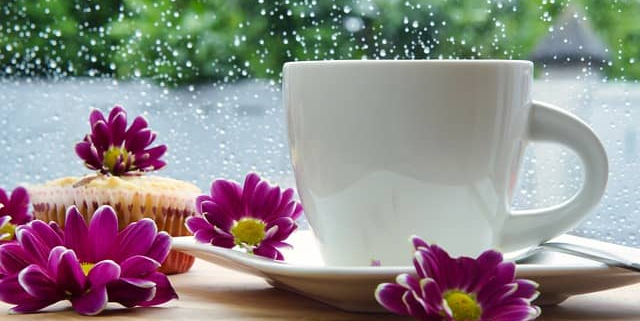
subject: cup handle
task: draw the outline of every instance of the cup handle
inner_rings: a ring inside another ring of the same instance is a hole
[[[591,209],[596,206],[604,193],[608,177],[608,159],[603,145],[589,126],[574,116],[554,106],[541,102],[533,101],[530,112],[530,120],[528,138],[532,141],[543,141],[559,143],[568,147],[575,151],[584,164],[584,182],[581,188],[573,197],[561,204],[551,207],[539,209],[516,211],[511,212],[504,224],[499,245],[500,249],[506,252],[540,244],[567,231],[588,214]]]

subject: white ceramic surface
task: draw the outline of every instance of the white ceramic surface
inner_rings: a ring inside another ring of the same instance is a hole
[[[262,277],[275,287],[295,292],[305,296],[344,310],[362,312],[379,312],[383,310],[376,302],[373,295],[375,287],[380,283],[393,281],[396,275],[402,273],[413,273],[413,268],[409,266],[391,267],[330,267],[323,264],[313,236],[310,231],[302,231],[293,234],[289,240],[294,245],[293,249],[285,251],[286,263],[264,259],[233,250],[196,243],[193,237],[173,237],[173,249],[189,253],[201,259],[235,270]],[[603,264],[563,254],[548,252],[541,252],[531,257],[524,263],[517,265],[517,276],[534,280],[540,284],[541,295],[535,302],[540,305],[557,304],[573,295],[598,291],[640,282],[640,273],[617,268],[608,267]],[[640,250],[567,235],[562,235],[557,241],[581,244],[616,253],[623,256],[640,261]],[[411,255],[408,245],[404,254],[406,262],[410,262]]]
[[[474,256],[489,248],[512,252],[539,244],[565,232],[579,222],[599,201],[606,185],[608,170],[607,159],[603,146],[590,128],[575,117],[552,106],[532,101],[531,92],[533,64],[527,61],[465,60],[445,61],[322,61],[285,63],[283,71],[283,94],[287,111],[290,149],[298,190],[308,219],[316,233],[324,259],[332,265],[350,266],[367,264],[372,258],[395,264],[403,264],[402,240],[412,234],[426,237],[427,241],[439,244],[454,254]],[[580,156],[584,164],[585,182],[578,194],[565,203],[552,208],[513,213],[510,204],[523,151],[529,141],[550,141],[566,145]]]

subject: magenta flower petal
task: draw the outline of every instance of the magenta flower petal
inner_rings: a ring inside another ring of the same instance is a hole
[[[45,245],[45,247],[50,249],[63,244],[62,236],[55,231],[51,225],[39,220],[35,220],[27,224],[27,225],[32,233],[37,236],[40,241]]]
[[[0,300],[10,304],[19,304],[31,301],[41,301],[35,299],[24,290],[20,284],[18,278],[18,274],[16,273],[0,279]]]
[[[240,219],[243,214],[242,197],[242,190],[239,184],[235,182],[220,179],[213,182],[211,190],[212,192],[212,200],[216,194],[215,203],[217,204],[222,208],[222,212],[230,216],[230,218],[236,220]]]
[[[194,236],[197,242],[204,243],[209,243],[214,244],[212,243],[216,240],[216,234],[214,229],[200,229],[202,230],[197,230],[194,234]],[[231,239],[231,243],[228,244],[228,248],[232,248],[235,244],[233,241],[233,238],[220,238],[223,239]],[[219,246],[223,246],[221,245],[215,244],[213,245]]]
[[[32,214],[28,213],[29,203],[29,196],[25,188],[21,187],[16,187],[12,192],[10,197],[6,203],[2,203],[3,206],[0,210],[0,216],[6,215],[10,215],[12,218],[11,223],[15,225],[21,225],[26,223],[32,220]]]
[[[118,220],[116,214],[112,208],[108,206],[100,206],[93,215],[93,216],[89,225],[88,233],[91,244],[93,260],[98,261],[103,260],[108,257],[112,248],[112,245],[118,233]]]
[[[145,168],[151,166],[157,169],[163,168],[166,164],[165,162],[158,159],[167,151],[167,147],[165,145],[161,145],[150,149],[144,150],[134,155],[134,157],[137,161],[137,166],[140,168]]]
[[[75,149],[77,155],[84,159],[88,159],[92,157],[93,157],[93,153],[91,152],[91,148],[92,144],[90,142],[86,141],[82,141],[82,142],[76,144]]]
[[[166,153],[167,149],[167,146],[163,145],[159,145],[159,146],[154,147],[143,151],[143,158],[145,155],[147,159],[159,159],[162,155]]]
[[[413,237],[411,241],[415,248],[414,264],[419,279],[406,275],[399,275],[395,283],[379,284],[375,294],[376,298],[381,305],[392,312],[403,315],[407,315],[420,320],[439,320],[454,321],[459,320],[478,321],[482,320],[503,321],[529,321],[539,316],[539,308],[530,304],[538,295],[536,282],[515,278],[515,264],[502,261],[502,255],[494,251],[486,251],[476,259],[466,257],[452,258],[440,247],[428,244],[418,237]]]
[[[106,122],[106,121],[102,113],[97,109],[92,109],[92,110],[90,113],[89,118],[90,126],[92,127],[99,121],[101,121]]]
[[[211,184],[211,195],[201,195],[196,200],[196,210],[203,216],[188,219],[185,226],[193,233],[197,241],[227,248],[239,246],[254,254],[273,259],[283,260],[283,254],[277,249],[289,245],[283,241],[296,229],[295,219],[301,215],[302,209],[301,205],[293,199],[294,193],[292,189],[281,190],[278,186],[272,186],[266,180],[262,180],[256,173],[249,173],[242,185],[233,181],[218,179]]]
[[[109,260],[105,260],[97,263],[92,267],[87,276],[92,288],[103,287],[110,282],[114,281],[120,278],[121,271],[121,267],[113,261]]]
[[[529,280],[523,279],[519,279],[515,281],[518,285],[517,291],[513,295],[514,297],[521,298],[525,298],[530,301],[534,300],[538,297],[539,293],[537,290],[538,286],[536,282]]]
[[[297,220],[303,213],[303,208],[301,204],[297,202],[296,201],[295,207],[291,216],[294,220]]]
[[[247,204],[251,203],[251,197],[253,197],[256,187],[262,180],[260,176],[256,173],[255,172],[251,172],[246,175],[242,190],[243,190],[243,201],[246,205]],[[213,196],[214,192],[212,189],[212,194]]]
[[[414,259],[413,261],[417,274],[420,278],[424,278],[428,277],[440,279],[441,278],[440,273],[440,268],[438,267],[438,263],[434,261],[432,257],[426,256],[421,255],[420,249],[414,253]]]
[[[32,264],[21,271],[18,276],[18,281],[23,290],[37,300],[57,300],[64,296],[59,290],[55,282],[46,272],[42,267]]]
[[[43,242],[29,230],[25,229],[19,229],[16,233],[16,239],[22,247],[26,257],[28,257],[30,261],[37,264],[44,265],[47,261],[49,253],[49,248],[47,248],[45,244],[41,243]]]
[[[540,315],[540,309],[537,307],[522,308],[522,304],[516,305],[502,307],[493,311],[489,312],[486,316],[488,320],[502,321],[521,320],[531,320],[535,318]]]
[[[150,306],[162,304],[169,301],[173,299],[179,299],[177,294],[171,285],[166,275],[158,272],[154,272],[153,274],[148,277],[148,279],[154,282],[155,286],[156,292],[154,296],[151,300],[140,303],[141,306]]]
[[[214,237],[211,241],[210,243],[215,246],[223,247],[224,248],[232,248],[235,246],[235,242],[233,238],[234,237],[227,237],[223,236],[221,237]],[[198,231],[195,235],[197,241],[198,239],[199,234],[203,231]]]
[[[165,274],[156,271],[160,264],[156,259],[164,260],[168,254],[171,241],[167,232],[158,232],[154,222],[148,219],[133,223],[119,233],[117,216],[111,207],[101,207],[92,216],[89,226],[74,206],[67,211],[66,228],[63,232],[55,222],[48,225],[40,221],[34,221],[18,228],[16,242],[0,245],[0,300],[16,305],[12,310],[18,312],[33,312],[61,300],[69,300],[76,311],[86,315],[93,315],[102,311],[108,301],[119,302],[128,307],[156,305],[177,297]]]
[[[29,265],[30,263],[28,259],[26,259],[26,255],[20,245],[15,243],[4,244],[0,249],[0,276],[4,275],[15,274]]]
[[[139,168],[143,169],[145,171],[151,171],[158,170],[163,168],[168,164],[164,161],[160,160],[154,160],[147,163],[149,164],[145,163],[138,165],[140,166]]]
[[[111,133],[112,137],[112,144],[116,146],[121,146],[125,138],[125,132],[127,124],[126,114],[123,109],[115,114],[112,118],[110,114],[109,125],[109,129]],[[117,110],[115,107],[112,111],[112,113]]]
[[[47,264],[47,269],[57,275],[57,272],[63,255],[68,249],[63,246],[58,246],[54,248],[50,251],[50,252]]]
[[[84,141],[79,143],[75,147],[75,151],[78,156],[85,161],[86,166],[93,170],[99,170],[101,167],[101,161],[97,153],[97,148],[88,141]]]
[[[151,136],[148,142],[149,145],[153,143],[157,137],[157,133],[155,132],[151,132]]]
[[[122,277],[120,280],[132,286],[140,288],[155,288],[155,283],[147,278],[138,278]]]
[[[114,243],[114,257],[116,262],[120,262],[129,257],[137,255],[144,255],[150,248],[154,241],[158,231],[154,221],[150,219],[146,218],[131,224],[119,233]]]
[[[279,207],[274,211],[277,212],[292,213],[290,217],[291,219],[295,221],[301,214],[301,207],[299,203],[294,200],[293,200]]]
[[[66,215],[64,232],[65,246],[70,249],[74,250],[75,254],[83,261],[91,261],[92,252],[90,251],[91,245],[88,237],[89,233],[85,219],[75,206],[71,206]]]
[[[194,233],[201,230],[213,230],[213,226],[202,217],[190,217],[186,220],[185,224],[188,230],[192,233]],[[204,241],[207,242],[209,241]]]
[[[148,127],[148,123],[144,117],[142,116],[138,116],[134,118],[134,120],[127,131],[126,134],[127,137],[130,137],[135,133],[147,127]]]
[[[115,105],[109,113],[108,118],[109,123],[112,123],[116,117],[123,113],[126,115],[126,111],[125,110],[122,106],[118,105]]]
[[[197,241],[203,243],[210,243],[213,245],[227,248],[231,248],[235,246],[234,237],[226,230],[213,224],[211,224],[206,220],[200,217],[191,217],[186,221],[187,228],[194,236]],[[213,215],[205,214],[205,218]]]
[[[95,147],[99,150],[101,149],[106,150],[108,149],[111,141],[112,140],[110,130],[109,132],[109,127],[106,122],[100,121],[94,124],[93,128],[92,141]]]
[[[517,289],[517,283],[513,282],[513,283],[504,284],[500,285],[494,285],[492,291],[487,291],[482,297],[482,299],[480,299],[481,294],[478,294],[478,300],[481,300],[484,302],[504,302],[504,298],[505,299],[512,296]],[[484,306],[490,306],[490,303]]]
[[[33,299],[28,301],[23,301],[12,308],[10,310],[14,313],[28,313],[40,310],[47,307],[56,302],[52,302],[48,300],[37,300]]]
[[[262,243],[267,244],[276,248],[292,248],[292,245],[288,243],[284,242],[275,241],[271,240],[266,240]]]
[[[278,212],[291,212],[291,218],[296,221],[302,214],[302,208],[301,204],[294,199],[295,191],[291,188],[287,188],[289,189],[284,190],[283,195],[281,199],[280,204],[278,208],[273,211]]]
[[[393,313],[406,316],[410,314],[407,307],[403,302],[402,297],[409,291],[406,288],[397,284],[387,283],[378,286],[375,293],[375,296],[378,302],[386,309]]]
[[[514,280],[515,276],[515,264],[514,264],[510,262],[501,262],[495,269],[497,273],[495,274],[496,280],[497,282],[504,283],[511,282]]]
[[[231,248],[235,246],[234,237],[230,233],[223,230],[215,226],[208,225],[203,228],[194,230],[195,232],[192,231],[196,240],[197,241],[203,243],[210,243],[213,245],[227,248]]]
[[[281,198],[278,210],[282,210],[282,207],[287,205],[292,202],[296,200],[294,198],[295,194],[295,190],[291,188],[287,188],[282,191],[282,193]]]
[[[410,291],[406,291],[402,298],[402,301],[405,306],[407,310],[409,315],[419,320],[441,320],[442,316],[437,317],[428,313],[426,307],[423,303],[419,301],[417,293]]]
[[[115,106],[110,112],[107,119],[99,110],[94,110],[90,113],[89,120],[91,131],[82,141],[77,143],[75,149],[76,153],[84,162],[86,167],[92,170],[97,170],[100,174],[121,175],[134,172],[143,172],[160,169],[167,164],[160,159],[166,151],[166,146],[162,145],[149,148],[155,139],[155,134],[148,128],[148,124],[142,116],[137,116],[127,130],[127,115],[125,109],[120,106]]]
[[[52,259],[60,263],[52,272],[54,273],[58,284],[64,284],[67,289],[72,293],[81,293],[84,291],[86,282],[87,279],[73,250],[68,250],[61,251],[59,258]]]
[[[10,222],[12,218],[10,215],[5,215],[0,217],[0,227],[4,226],[5,224]]]
[[[253,210],[260,210],[264,211],[265,215],[269,215],[273,211],[275,206],[279,203],[281,196],[281,191],[277,187],[269,185],[269,182],[262,180],[264,181],[259,182],[255,189],[253,197],[252,202],[247,205],[254,206]]]
[[[227,213],[222,207],[215,203],[211,201],[203,201],[200,207],[204,217],[208,222],[202,224],[209,224],[220,227],[222,229],[226,230],[230,229],[233,224],[233,220],[232,216]]]
[[[23,209],[28,206],[29,201],[29,197],[27,192],[25,188],[23,187],[17,187],[12,191],[11,196],[7,205],[8,208],[16,210],[21,209]]]
[[[10,196],[6,193],[6,191],[0,188],[0,217],[8,216],[10,219],[9,223],[16,225],[22,225],[32,220],[33,216],[29,212],[29,196],[25,188],[21,187],[17,187],[12,192]]]
[[[495,268],[499,264],[503,261],[503,255],[498,252],[489,250],[482,253],[476,260],[479,268],[480,269],[487,272]]]
[[[422,293],[424,297],[425,304],[429,306],[431,310],[439,310],[442,303],[442,291],[440,287],[436,282],[431,279],[426,278],[420,280]]]
[[[248,195],[244,198],[245,204],[249,211],[256,214],[256,218],[263,218],[271,208],[267,207],[266,204],[269,200],[268,198],[269,188],[269,183],[265,181],[260,181],[255,187],[252,194]]]
[[[269,244],[261,244],[261,245],[254,249],[253,252],[256,255],[275,260],[284,260],[284,258],[281,252],[275,247]]]
[[[149,128],[145,128],[130,135],[130,139],[126,141],[125,146],[126,150],[138,151],[142,151],[149,143],[152,136],[152,132]]]
[[[23,226],[29,229],[28,234],[36,239],[43,247],[43,259],[47,251],[59,245],[62,245],[62,239],[58,233],[53,229],[51,225],[39,220],[35,220],[28,223]]]
[[[154,298],[157,290],[154,282],[146,280],[121,278],[120,280],[110,283],[107,287],[110,302],[116,302],[126,307],[132,307],[137,306],[144,302],[148,302]]]
[[[52,221],[48,224],[54,232],[59,235],[59,236],[62,240],[64,237],[64,230],[59,226],[57,222],[53,221]],[[62,241],[62,245],[64,242],[65,241]]]
[[[264,240],[275,241],[280,241],[286,239],[297,227],[293,219],[289,217],[281,217],[272,221],[267,225],[266,230],[269,231],[274,227],[278,227],[272,235],[268,235]]]
[[[17,313],[28,312],[32,312],[46,307],[56,302],[48,299],[43,300],[37,299],[30,295],[23,289],[18,280],[18,274],[14,274],[0,280],[0,300],[12,304],[17,305],[10,310]]]
[[[145,256],[154,260],[160,263],[164,262],[169,254],[171,246],[171,236],[167,233],[161,230],[156,236],[149,250],[145,254]]]
[[[399,275],[396,278],[396,283],[400,285],[409,290],[411,290],[415,292],[418,292],[422,290],[422,288],[419,281],[409,274],[404,273]]]
[[[102,286],[103,287],[93,288],[88,291],[83,295],[71,298],[72,305],[74,309],[79,313],[85,315],[94,315],[98,314],[103,311],[107,304],[108,300],[107,292],[106,287]]]
[[[202,203],[208,201],[212,201],[211,197],[208,195],[200,195],[196,197],[195,204],[196,209],[199,213],[206,212],[202,210]]]
[[[137,255],[130,257],[121,263],[122,273],[122,277],[135,278],[143,278],[153,273],[159,268],[161,264],[157,261],[146,256]]]

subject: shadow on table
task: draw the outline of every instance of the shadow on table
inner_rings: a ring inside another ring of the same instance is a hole
[[[218,318],[220,312],[242,319],[242,317],[257,317],[261,316],[266,319],[281,320],[332,320],[336,321],[345,320],[390,320],[408,320],[410,319],[389,314],[359,313],[346,312],[317,301],[286,291],[269,287],[266,283],[262,288],[243,288],[237,285],[231,286],[192,285],[187,288],[180,289],[185,301],[196,302],[206,302]]]
[[[557,306],[551,306],[543,307],[541,317],[536,320],[543,321],[561,321],[565,320],[598,321],[607,321],[640,320],[640,307],[630,297],[629,300],[623,300],[615,302],[611,302],[611,300],[588,300],[571,302],[571,300],[564,304]]]

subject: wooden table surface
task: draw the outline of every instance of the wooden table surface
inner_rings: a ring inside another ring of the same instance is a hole
[[[105,319],[117,321],[132,320],[210,320],[233,320],[272,321],[277,320],[290,321],[367,320],[388,321],[409,319],[392,315],[378,314],[364,314],[344,312],[301,296],[273,288],[261,279],[222,268],[198,259],[192,270],[188,273],[170,277],[181,299],[156,307],[148,308],[122,309],[117,305],[110,305],[100,316],[89,318],[81,316],[70,310],[68,302],[57,304],[38,314],[20,315],[8,314],[9,305],[0,302],[0,320],[76,320]],[[597,321],[604,320],[640,320],[640,284],[622,288],[574,297],[555,307],[544,307],[540,321],[563,320]]]

